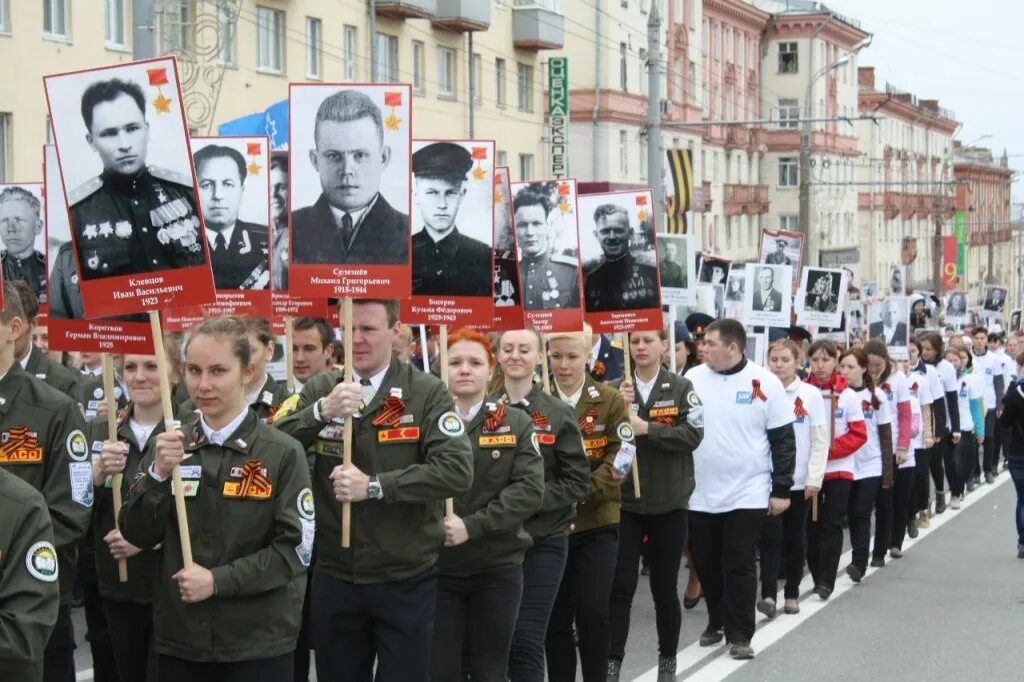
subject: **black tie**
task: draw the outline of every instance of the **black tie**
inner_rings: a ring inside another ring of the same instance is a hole
[[[219,255],[223,255],[227,248],[226,240],[223,233],[218,233],[215,240],[215,252]]]
[[[348,249],[350,243],[353,235],[353,223],[351,215],[347,213],[342,215],[341,228],[341,236],[344,247]]]

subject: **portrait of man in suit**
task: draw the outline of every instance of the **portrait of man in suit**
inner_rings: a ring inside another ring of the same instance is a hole
[[[985,311],[1001,313],[1005,307],[1006,297],[1006,291],[1004,288],[995,287],[988,289],[983,305]]]
[[[236,148],[221,144],[209,144],[197,150],[192,156],[197,177],[201,209],[203,214],[216,289],[267,289],[270,282],[268,237],[268,227],[240,220],[239,215],[248,174],[245,158]]]
[[[292,214],[293,264],[403,264],[408,262],[409,216],[393,208],[380,192],[382,178],[392,163],[391,148],[384,143],[384,128],[381,110],[369,96],[358,90],[345,88],[329,96],[319,105],[314,124],[314,147],[309,153],[311,163],[318,173],[322,192],[314,205],[298,209]]]
[[[869,338],[882,338],[887,346],[901,347],[908,345],[907,309],[905,300],[888,299],[881,304],[881,318],[869,325]]]
[[[761,312],[777,312],[782,310],[783,297],[781,292],[775,288],[775,273],[773,269],[768,267],[763,267],[758,270],[756,278],[757,287],[753,295],[753,310]]]

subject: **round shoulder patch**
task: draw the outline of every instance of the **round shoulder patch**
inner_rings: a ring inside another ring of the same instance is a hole
[[[696,391],[691,390],[687,396],[687,401],[689,405],[694,407],[698,406],[702,404]]]
[[[57,555],[54,547],[49,541],[40,541],[31,546],[26,554],[26,568],[30,575],[40,581],[51,583],[58,579],[58,564]]]
[[[301,490],[297,497],[297,507],[299,515],[303,518],[309,520],[313,520],[315,516],[314,498],[310,488],[306,487]]]
[[[622,422],[617,429],[617,435],[621,441],[632,441],[634,438],[634,432],[630,424],[626,422]]]
[[[69,457],[74,461],[83,461],[88,457],[89,453],[88,441],[82,431],[76,429],[69,434],[66,440],[66,447]]]
[[[438,421],[438,426],[441,431],[451,437],[456,437],[465,433],[465,427],[462,421],[455,412],[450,411],[442,414]]]
[[[103,397],[104,393],[103,394],[103,389],[99,387],[96,387],[93,392],[93,397],[96,399],[100,399]]]

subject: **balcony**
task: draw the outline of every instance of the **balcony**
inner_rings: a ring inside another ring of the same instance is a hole
[[[491,3],[478,0],[436,0],[437,9],[432,21],[433,25],[457,32],[486,31],[491,23]]]
[[[396,19],[419,18],[432,18],[436,13],[438,0],[376,0],[376,13],[381,16]]]
[[[563,48],[565,42],[564,17],[560,11],[555,10],[556,5],[548,0],[547,2],[524,0],[518,0],[513,8],[513,43],[515,48],[535,50]]]
[[[751,129],[740,126],[730,126],[727,130],[725,148],[731,150],[745,148],[750,142],[750,137]]]
[[[723,193],[724,211],[725,216],[746,215],[754,215],[767,213],[769,209],[769,189],[767,185],[751,185],[725,184]]]

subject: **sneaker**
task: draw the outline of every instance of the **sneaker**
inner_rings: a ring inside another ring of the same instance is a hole
[[[659,657],[657,682],[673,682],[676,678],[676,657]],[[619,678],[616,675],[616,680]]]
[[[851,564],[846,567],[846,572],[847,574],[853,582],[858,583],[861,581],[864,575],[864,571],[858,567],[852,564]]]
[[[988,472],[987,471],[984,475],[986,485],[987,484],[992,484],[994,481],[994,477],[992,473]]]
[[[607,682],[619,682],[621,667],[621,662],[610,659],[607,662],[607,674],[606,678]]]
[[[876,568],[880,568],[885,566],[885,560],[883,555],[879,557],[873,557],[870,562],[870,566]]]
[[[770,598],[760,599],[756,604],[756,609],[765,615],[770,619],[776,618],[777,612],[776,603],[774,599]]]
[[[1024,544],[1019,544],[1018,547],[1018,558],[1020,559],[1024,559]]]
[[[946,510],[946,506],[945,495],[944,491],[936,491],[935,510],[935,515],[940,515]]]
[[[927,511],[923,511],[919,513],[918,524],[919,529],[926,529],[930,527],[930,523],[928,513]]]
[[[748,643],[735,643],[729,646],[729,655],[736,660],[743,660],[752,659],[754,656],[754,651]]]
[[[704,647],[716,645],[724,639],[724,629],[715,629],[707,628],[701,635],[699,641],[700,646]]]
[[[961,510],[961,496],[954,496],[950,501],[950,509],[955,510]]]
[[[832,592],[832,589],[827,587],[828,586],[820,585],[814,588],[815,594],[823,601],[828,600]]]
[[[917,538],[919,533],[918,530],[918,522],[916,518],[911,518],[908,523],[907,528],[907,533],[911,539]]]
[[[800,611],[799,602],[795,599],[785,599],[783,610],[785,614],[792,615],[798,614]]]
[[[973,492],[977,488],[977,484],[975,480],[971,478],[966,484],[966,492],[968,493]]]
[[[889,552],[891,558],[896,559],[902,558],[903,554],[901,548],[897,547],[891,547]]]

